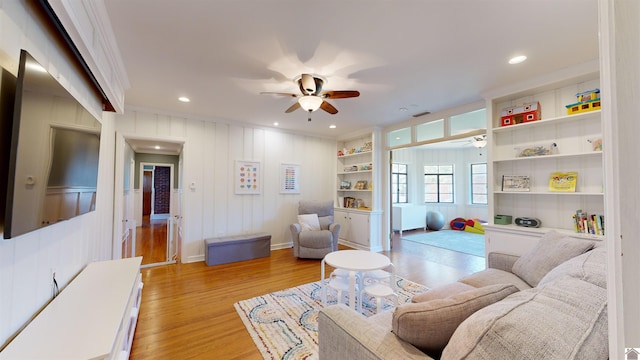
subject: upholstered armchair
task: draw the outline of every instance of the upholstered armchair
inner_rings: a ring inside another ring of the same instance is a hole
[[[298,223],[291,224],[290,228],[293,240],[294,256],[301,258],[321,259],[327,254],[338,249],[338,241],[340,229],[340,224],[334,224],[334,206],[333,201],[300,201],[298,209]]]

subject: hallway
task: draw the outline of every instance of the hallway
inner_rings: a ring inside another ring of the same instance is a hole
[[[143,256],[142,265],[157,263],[162,263],[167,261],[167,219],[154,220],[150,220],[150,216],[147,215],[143,217],[141,226],[136,227],[136,256]]]

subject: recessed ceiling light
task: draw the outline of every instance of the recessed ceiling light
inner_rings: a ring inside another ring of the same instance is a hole
[[[522,62],[526,60],[527,58],[527,57],[523,55],[519,55],[514,57],[509,60],[509,64],[517,64]]]
[[[158,145],[157,144],[154,148],[157,150],[159,150],[161,147]]]
[[[279,126],[279,123],[278,122],[274,122],[273,125],[275,126]]]
[[[187,97],[181,96],[183,97],[179,97],[178,100],[182,102],[186,102],[184,103],[190,102],[190,99]]]
[[[336,125],[330,125],[329,128],[331,129],[335,129],[336,127]]]

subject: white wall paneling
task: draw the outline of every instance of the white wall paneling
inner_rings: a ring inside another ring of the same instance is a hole
[[[181,262],[204,261],[204,239],[218,236],[244,234],[254,232],[267,232],[272,234],[272,249],[291,247],[291,240],[288,228],[289,224],[296,221],[298,201],[302,199],[334,199],[332,178],[334,173],[335,140],[326,139],[271,130],[227,124],[211,120],[189,119],[150,113],[144,110],[132,109],[117,117],[116,129],[125,136],[142,136],[161,139],[179,138],[184,141],[182,156],[183,165],[181,176],[184,180],[182,210],[184,224]],[[246,160],[259,161],[261,165],[261,193],[253,195],[237,195],[233,190],[235,160]],[[282,162],[301,164],[301,194],[279,194],[279,169]],[[187,185],[193,182],[197,185],[193,190]]]

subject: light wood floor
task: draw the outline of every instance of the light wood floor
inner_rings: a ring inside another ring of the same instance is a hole
[[[271,251],[270,257],[208,267],[204,262],[158,266],[142,269],[142,279],[144,283],[140,313],[130,359],[262,359],[233,305],[237,301],[319,280],[320,276],[320,261],[293,258],[293,249]],[[395,235],[392,252],[386,252],[396,267],[396,274],[412,281],[433,287],[454,281],[463,276],[485,268],[484,258],[401,240]]]

